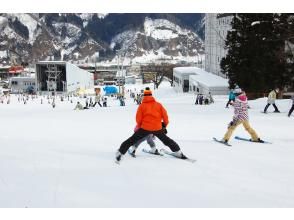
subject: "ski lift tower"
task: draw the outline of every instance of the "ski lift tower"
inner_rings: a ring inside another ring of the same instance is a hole
[[[45,71],[48,77],[47,83],[48,93],[53,90],[54,92],[54,97],[56,94],[57,84],[57,80],[60,75],[62,71],[61,71],[57,69],[57,65],[55,64],[47,64],[47,70]]]

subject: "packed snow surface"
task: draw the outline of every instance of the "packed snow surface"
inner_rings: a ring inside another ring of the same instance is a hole
[[[84,99],[74,98],[73,102],[57,100],[55,109],[48,104],[46,99],[40,105],[40,98],[31,100],[25,105],[17,100],[17,96],[12,96],[10,104],[0,104],[0,207],[294,207],[294,144],[294,119],[286,116],[292,102],[288,99],[280,100],[276,102],[282,113],[260,113],[266,103],[266,98],[250,101],[250,123],[262,139],[272,142],[274,144],[265,144],[253,143],[231,139],[232,148],[212,141],[212,137],[222,138],[232,117],[233,108],[225,109],[227,96],[214,97],[216,103],[209,105],[194,105],[196,95],[177,93],[165,82],[159,89],[154,91],[154,97],[166,107],[169,117],[168,135],[178,143],[185,154],[197,160],[196,164],[166,156],[154,156],[141,152],[142,148],[149,148],[145,141],[137,152],[137,158],[133,158],[126,154],[119,166],[114,161],[114,156],[121,143],[132,134],[135,126],[135,114],[138,106],[127,95],[126,106],[121,107],[118,100],[108,97],[109,107],[104,108],[96,107],[88,110],[78,111],[73,110],[75,102],[79,99],[84,105]],[[249,137],[241,125],[233,135]],[[168,149],[157,138],[156,147]],[[138,91],[137,85],[129,88]],[[269,112],[274,110],[270,107]]]

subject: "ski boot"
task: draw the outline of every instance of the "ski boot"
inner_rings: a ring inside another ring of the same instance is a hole
[[[129,149],[128,152],[131,156],[135,158],[136,156],[135,152],[136,154],[136,149],[138,148],[133,147]]]
[[[152,147],[150,151],[150,153],[158,155],[160,155],[159,151],[158,150],[156,147]]]
[[[122,155],[118,150],[115,155],[115,161],[116,163],[120,163],[120,162],[122,158]]]
[[[256,140],[250,139],[251,143],[252,142],[264,143],[265,142],[261,139],[259,138]]]
[[[177,157],[181,159],[187,159],[187,158],[181,151],[180,149],[179,151],[177,151],[173,153],[175,157]]]

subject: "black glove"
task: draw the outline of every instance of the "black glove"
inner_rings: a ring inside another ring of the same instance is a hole
[[[162,122],[162,129],[165,134],[167,134],[167,131],[166,126],[164,122]]]
[[[235,120],[231,121],[228,125],[228,128],[232,127],[230,126],[235,126],[237,124]]]

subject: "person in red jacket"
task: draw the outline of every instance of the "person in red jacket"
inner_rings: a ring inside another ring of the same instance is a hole
[[[178,144],[173,140],[166,135],[166,127],[169,122],[167,112],[161,103],[157,102],[152,95],[152,92],[148,86],[144,91],[144,96],[142,102],[139,106],[137,110],[136,117],[136,121],[139,128],[133,135],[122,143],[116,154],[116,161],[119,162],[124,154],[128,151],[128,149],[138,141],[143,138],[150,134],[154,134],[158,139],[162,141],[164,145],[168,146],[171,150],[178,157],[184,159],[188,158],[182,153]]]

